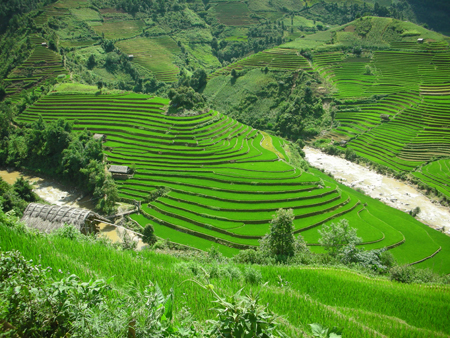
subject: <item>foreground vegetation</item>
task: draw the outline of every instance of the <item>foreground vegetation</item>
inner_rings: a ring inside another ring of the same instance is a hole
[[[38,314],[52,320],[58,315],[60,327],[76,334],[80,333],[127,334],[132,320],[136,319],[135,329],[137,337],[147,330],[169,334],[169,326],[180,328],[177,334],[195,331],[199,334],[207,332],[205,320],[215,318],[216,312],[212,308],[222,306],[220,301],[216,306],[211,303],[216,298],[210,290],[200,287],[211,284],[215,293],[221,297],[230,297],[244,287],[242,294],[259,294],[261,304],[267,304],[270,310],[281,316],[278,327],[288,335],[308,337],[311,330],[308,324],[317,323],[327,327],[337,326],[343,329],[343,337],[377,337],[381,334],[394,337],[443,337],[449,334],[447,322],[449,287],[435,284],[402,284],[341,267],[291,265],[293,266],[274,265],[266,266],[237,264],[224,258],[214,250],[207,255],[194,258],[177,258],[148,250],[138,252],[117,250],[102,240],[94,240],[65,230],[50,236],[30,233],[20,226],[11,226],[15,221],[2,213],[0,232],[0,246],[2,250],[2,271],[13,268],[15,262],[24,270],[14,278],[3,279],[1,292],[9,297],[15,286],[21,286],[13,298],[3,298],[18,303],[34,300],[42,306]],[[14,303],[3,303],[2,320],[18,314],[25,321],[27,312],[14,312]],[[40,293],[27,294],[20,277],[41,285]],[[33,263],[25,263],[18,254],[5,254],[10,250],[19,250],[27,260],[33,259]],[[167,301],[173,297],[173,318],[168,317],[168,308],[172,306]],[[59,291],[45,301],[41,297],[51,290]],[[112,325],[110,333],[104,331],[106,321]],[[124,307],[114,307],[117,302],[126,299]],[[88,312],[77,311],[84,304],[88,305]],[[29,264],[38,264],[39,268],[31,270]],[[46,276],[54,280],[42,280],[43,269]],[[160,287],[166,298],[162,298],[156,284]],[[43,311],[54,305],[53,312]],[[109,280],[108,282],[93,282],[98,279]],[[31,328],[39,329],[33,320]],[[144,307],[144,300],[153,300]],[[36,311],[35,307],[28,306],[29,311]],[[73,324],[64,326],[68,319]],[[138,319],[145,315],[148,321]],[[199,284],[188,281],[193,279],[197,280]]]

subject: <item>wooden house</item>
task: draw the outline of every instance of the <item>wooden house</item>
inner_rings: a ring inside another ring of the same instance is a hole
[[[116,178],[127,179],[130,172],[130,170],[128,166],[111,165],[108,171],[112,174],[113,178]]]

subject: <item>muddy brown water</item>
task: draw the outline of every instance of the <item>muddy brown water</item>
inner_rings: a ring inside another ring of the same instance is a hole
[[[74,190],[67,189],[62,185],[55,181],[42,177],[34,175],[25,175],[18,171],[12,171],[0,170],[0,177],[9,184],[13,184],[18,178],[22,176],[28,180],[33,186],[33,191],[40,197],[50,204],[59,205],[66,205],[90,210],[94,210],[95,206],[95,201],[90,198],[92,197],[84,197]],[[113,243],[122,242],[121,235],[122,231],[128,231],[130,237],[139,242],[138,243],[137,250],[142,249],[145,245],[138,236],[122,227],[115,226],[111,224],[100,223],[99,226],[101,235],[110,239]]]
[[[435,229],[443,229],[446,234],[450,235],[450,209],[435,203],[414,187],[390,177],[379,174],[363,166],[351,162],[339,157],[326,154],[317,149],[306,147],[302,150],[304,150],[308,162],[314,167],[325,170],[325,172],[332,174],[336,180],[354,189],[359,188],[363,190],[365,194],[379,200],[388,205],[397,209],[407,212],[417,207],[420,207],[420,212],[416,218],[420,221]]]

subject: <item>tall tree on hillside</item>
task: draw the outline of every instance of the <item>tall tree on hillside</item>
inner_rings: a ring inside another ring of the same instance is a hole
[[[293,225],[294,215],[292,209],[284,210],[286,209],[279,209],[273,217],[270,223],[270,232],[267,238],[269,247],[273,255],[278,256],[285,256],[289,257],[294,255],[295,251],[295,239],[293,233],[294,229]]]

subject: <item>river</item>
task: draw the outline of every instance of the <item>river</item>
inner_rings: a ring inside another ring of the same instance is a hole
[[[435,203],[417,189],[401,181],[377,173],[363,166],[351,162],[340,157],[329,155],[324,153],[317,149],[306,147],[303,149],[307,160],[313,167],[321,169],[328,173],[332,174],[336,180],[354,189],[359,188],[363,190],[365,194],[379,200],[388,205],[397,209],[407,212],[417,207],[420,207],[420,213],[415,217],[420,221],[435,229],[442,229],[446,234],[450,235],[450,209]]]

